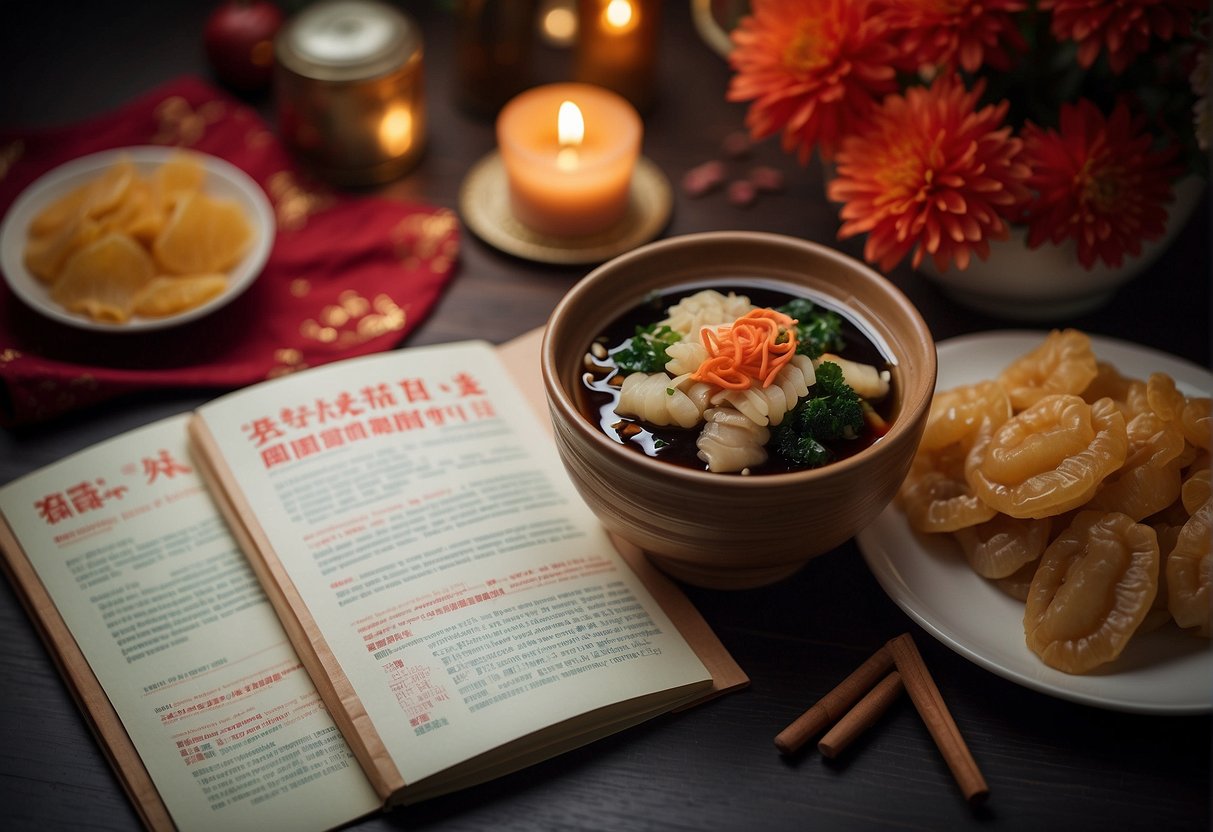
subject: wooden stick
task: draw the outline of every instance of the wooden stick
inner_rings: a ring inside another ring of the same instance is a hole
[[[818,743],[819,753],[828,758],[834,758],[846,748],[861,734],[878,720],[901,693],[904,688],[899,672],[894,670],[883,679],[837,722]]]
[[[807,741],[841,716],[865,694],[893,667],[892,655],[885,647],[881,647],[845,679],[776,736],[774,744],[781,753],[790,754],[800,749]]]
[[[988,797],[989,788],[961,735],[937,687],[909,633],[905,633],[889,641],[886,645],[902,678],[908,694],[940,751],[969,804],[979,804]]]

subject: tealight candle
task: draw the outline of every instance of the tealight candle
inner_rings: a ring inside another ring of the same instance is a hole
[[[568,83],[535,87],[515,97],[502,108],[496,123],[497,140],[508,183],[510,208],[515,219],[535,232],[555,237],[577,237],[603,232],[621,221],[628,210],[632,180],[644,130],[638,113],[623,97],[597,86]]]
[[[660,0],[579,0],[579,31],[576,55],[575,77],[578,81],[603,86],[621,94],[643,111],[652,104],[657,54]]]

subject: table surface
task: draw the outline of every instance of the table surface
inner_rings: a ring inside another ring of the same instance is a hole
[[[681,714],[668,716],[489,784],[362,821],[359,829],[837,829],[1210,828],[1210,718],[1124,714],[1075,704],[1021,687],[971,663],[925,633],[884,594],[850,541],[776,586],[739,592],[686,590],[752,680],[751,688]],[[100,113],[180,74],[208,74],[199,37],[210,3],[44,2],[6,5],[0,40],[0,123],[10,127],[53,125]],[[137,829],[137,818],[8,583],[0,581],[0,826],[9,829]],[[820,170],[799,165],[773,142],[762,143],[742,165],[769,164],[785,172],[786,188],[746,208],[733,207],[720,193],[692,200],[677,188],[686,170],[722,155],[722,142],[742,124],[744,108],[724,101],[729,69],[695,34],[687,2],[664,4],[656,104],[646,115],[644,152],[675,184],[674,210],[663,236],[724,229],[763,230],[816,240],[858,256],[859,241],[836,242],[837,217],[824,199]],[[783,759],[771,744],[774,735],[888,639],[902,632],[912,633],[991,788],[991,800],[977,811],[966,806],[921,720],[904,697],[840,759],[830,762],[813,751]],[[1145,344],[1209,367],[1210,293],[1209,208],[1207,196],[1177,241],[1153,267],[1095,312],[1053,323]],[[457,276],[432,315],[408,338],[406,347],[479,336],[500,343],[540,325],[562,295],[587,268],[541,265],[500,253],[467,233]],[[458,209],[458,190],[469,167],[494,147],[492,120],[467,114],[456,105],[451,21],[444,4],[404,3],[421,23],[425,40],[430,149],[415,172],[383,189],[387,195]],[[0,433],[0,484],[112,435],[202,403],[199,394],[158,392],[113,403],[50,423]],[[974,313],[956,304],[906,267],[888,275],[920,309],[937,340],[984,330],[1045,327]],[[570,65],[568,53],[540,45],[533,81],[560,80]],[[253,101],[269,116],[268,100]]]

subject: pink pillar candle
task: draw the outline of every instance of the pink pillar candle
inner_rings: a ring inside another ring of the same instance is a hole
[[[603,88],[586,84],[564,83],[541,86],[525,91],[506,104],[496,122],[497,139],[508,182],[511,213],[521,223],[539,234],[560,237],[579,237],[603,232],[621,221],[629,206],[632,179],[644,132],[638,112],[623,97]],[[570,101],[580,115],[584,131],[581,138],[560,135],[561,104]]]

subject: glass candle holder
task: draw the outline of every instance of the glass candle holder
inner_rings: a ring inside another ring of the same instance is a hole
[[[642,111],[649,109],[654,100],[661,1],[657,0],[578,0],[579,26],[574,75],[577,81],[598,85],[617,92]]]
[[[339,185],[356,186],[379,185],[402,175],[414,166],[425,148],[426,114],[423,74],[423,45],[420,30],[414,21],[392,7],[374,0],[324,0],[308,7],[286,23],[276,38],[275,98],[279,128],[285,143],[313,173]]]

